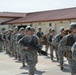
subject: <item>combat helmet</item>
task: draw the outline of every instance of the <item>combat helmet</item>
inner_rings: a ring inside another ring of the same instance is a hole
[[[25,29],[22,27],[18,30],[21,31]]]
[[[70,29],[76,28],[76,22],[72,22],[70,25]]]
[[[31,26],[27,26],[25,29],[26,31],[31,30],[32,32],[32,27]]]

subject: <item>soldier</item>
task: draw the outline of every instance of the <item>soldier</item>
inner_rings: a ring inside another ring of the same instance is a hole
[[[43,46],[42,41],[43,43],[42,38],[44,34],[42,31],[42,28],[38,28],[39,31],[38,31],[36,35],[39,37],[41,46],[42,48]]]
[[[33,46],[36,47],[40,48],[40,44],[39,39],[36,35],[33,35],[32,31],[32,27],[28,26],[26,28],[26,34],[20,41],[21,44],[23,49],[25,52],[25,58],[27,63],[29,67],[29,74],[27,75],[34,75],[34,71],[36,68],[35,69],[36,66],[37,61],[38,63],[37,50],[33,48]]]
[[[49,33],[45,34],[45,42],[46,40],[45,51],[47,52],[49,47],[49,43],[47,42],[48,40],[48,38],[51,32],[51,27],[49,30]]]
[[[12,35],[13,31],[10,27],[9,32],[7,36],[8,48],[7,47],[8,51],[7,49],[8,54],[12,55],[13,53],[13,48],[11,40]]]
[[[16,51],[17,45],[17,39],[18,31],[18,27],[16,27],[15,26],[14,31],[11,37],[11,42],[13,46],[13,54],[15,57],[16,60],[17,58],[17,49]]]
[[[74,59],[76,64],[76,42],[75,42],[71,49],[72,53],[72,55],[73,61]],[[75,71],[76,71],[76,70],[75,69]]]
[[[2,45],[3,41],[2,34],[0,32],[0,52],[2,52]]]
[[[37,31],[37,35],[40,39],[44,33],[40,30],[43,30],[41,28],[37,29],[40,31],[38,33]]]
[[[58,46],[60,41],[64,36],[64,27],[61,27],[60,29],[60,33],[55,36],[54,37],[52,40],[52,42],[54,46],[55,52],[56,52],[57,62],[59,60],[58,53]],[[61,58],[62,60],[60,62],[60,67],[63,63],[61,62],[63,62],[63,58]]]
[[[76,63],[74,59],[73,61],[72,54],[71,48],[72,46],[76,41],[76,23],[71,23],[70,26],[71,33],[70,34],[65,36],[66,37],[63,37],[59,44],[59,48],[58,46],[59,50],[59,54],[61,55],[61,52],[65,51],[66,53],[67,58],[69,65],[69,67],[71,75],[76,75]]]
[[[24,50],[21,49],[21,46],[18,42],[18,54],[19,62],[21,60],[23,67],[25,67],[25,54]],[[22,38],[23,38],[25,34],[25,30],[22,26],[19,30],[19,33],[17,37],[17,42]]]
[[[7,38],[8,34],[7,36],[8,32],[7,29],[4,33],[4,35],[3,35],[5,47],[6,53],[8,53],[7,50],[8,43]]]
[[[51,29],[51,31],[47,41],[49,46],[50,46],[50,52],[51,60],[53,60],[53,53],[54,47],[52,43],[52,40],[55,35],[55,30],[53,29]]]
[[[35,30],[36,29],[32,28],[32,34],[35,34]]]
[[[7,39],[6,38],[8,31],[7,30],[3,33],[4,45],[4,51],[5,49],[7,54]]]

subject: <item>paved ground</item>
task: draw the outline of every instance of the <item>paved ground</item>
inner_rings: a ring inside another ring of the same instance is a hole
[[[50,56],[48,57],[43,56],[39,56],[39,61],[36,67],[37,67],[37,71],[35,71],[35,75],[70,75],[68,68],[67,61],[65,60],[64,69],[62,72],[59,67],[59,63],[57,62],[55,58],[54,57],[54,61],[52,61],[50,60]],[[14,57],[10,57],[9,55],[5,54],[5,52],[1,52],[0,55],[0,75],[28,75],[28,66],[24,67],[23,68],[21,62],[19,62],[19,61],[14,59]]]

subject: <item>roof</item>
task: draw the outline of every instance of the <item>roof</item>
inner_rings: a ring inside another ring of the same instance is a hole
[[[65,20],[76,19],[76,7],[72,8],[60,9],[56,10],[44,11],[38,12],[26,13],[26,16],[23,18],[22,18],[8,22],[6,23],[11,24],[15,24],[24,23],[28,23],[41,22],[52,21]]]
[[[12,12],[0,12],[0,17],[9,18],[18,18],[25,17],[26,13],[22,13]]]

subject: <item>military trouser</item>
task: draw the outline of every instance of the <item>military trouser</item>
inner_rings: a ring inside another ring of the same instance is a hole
[[[76,61],[71,58],[68,59],[69,67],[69,68],[71,75],[76,75]]]
[[[70,75],[76,75],[76,73],[72,74]]]
[[[0,52],[2,52],[2,42],[0,40]]]
[[[76,73],[72,74],[70,75],[76,75]]]
[[[7,42],[6,47],[6,53],[8,53],[9,55],[10,51],[10,47],[9,49],[10,45],[9,47],[9,42]]]
[[[26,51],[25,51],[21,49],[20,52],[21,58],[22,66],[25,67],[26,57],[25,58],[26,54]]]
[[[56,57],[57,61],[59,60],[58,53],[58,48],[56,47],[54,47]]]
[[[9,42],[5,41],[5,48],[7,54],[8,52],[8,43]]]
[[[56,49],[55,50],[53,46],[50,46],[50,52],[51,60],[53,60],[54,54],[54,50],[56,55],[57,61],[58,59],[58,51]]]
[[[8,41],[7,46],[7,53],[10,54],[12,53],[12,49],[13,49],[10,41],[9,43]]]
[[[13,43],[13,48],[15,59],[17,59],[17,49],[16,51],[17,45],[15,41]]]
[[[29,70],[29,75],[34,75],[34,71],[35,69],[36,63],[35,63],[31,61],[28,62]]]
[[[61,70],[63,67],[63,62],[64,60],[62,51],[58,51],[58,54],[60,66]]]
[[[47,44],[46,46],[45,44],[45,48],[46,54],[48,52],[49,44]]]
[[[37,58],[37,54],[36,50],[34,51],[31,50],[30,52],[26,52],[26,61],[29,67],[29,75],[34,75],[35,68],[38,60]]]

